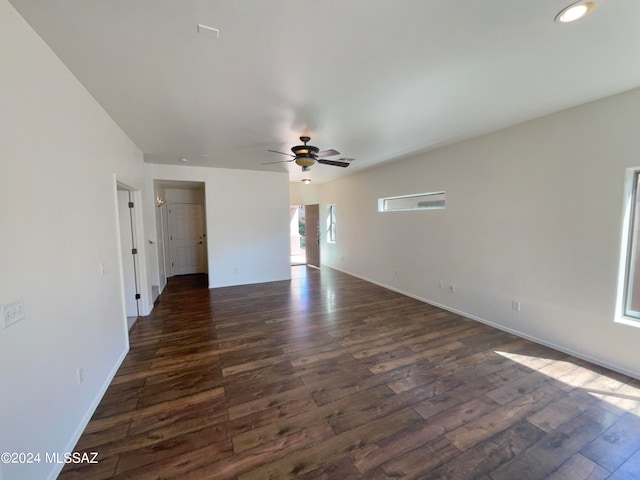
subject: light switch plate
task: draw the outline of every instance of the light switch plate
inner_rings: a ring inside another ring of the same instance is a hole
[[[22,300],[19,299],[9,303],[2,305],[2,314],[3,324],[4,328],[16,323],[21,320],[25,318],[25,312]]]

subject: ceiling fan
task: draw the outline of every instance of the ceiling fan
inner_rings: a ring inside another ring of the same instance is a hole
[[[319,157],[326,157],[338,155],[341,153],[333,149],[319,151],[319,148],[311,145],[306,145],[311,139],[307,136],[300,136],[300,140],[304,144],[291,147],[293,154],[272,150],[267,151],[294,157],[290,160],[264,163],[261,165],[267,165],[271,164],[293,162],[302,167],[302,171],[308,171],[313,164],[318,163],[341,167],[348,167],[352,159],[348,159],[342,158],[338,160],[332,160]]]

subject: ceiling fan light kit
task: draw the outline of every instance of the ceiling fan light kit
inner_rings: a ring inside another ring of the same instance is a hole
[[[301,155],[296,155],[295,159],[295,163],[302,167],[308,167],[312,166],[315,162],[316,161],[312,155],[308,154],[299,154]]]

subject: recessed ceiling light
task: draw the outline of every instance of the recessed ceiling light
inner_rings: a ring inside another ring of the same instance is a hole
[[[180,158],[181,163],[182,162],[186,162],[184,163],[188,162],[188,159],[184,158]]]
[[[577,20],[585,16],[591,12],[595,7],[595,2],[591,1],[580,1],[568,6],[562,10],[556,15],[555,20],[558,23],[569,23]]]
[[[303,180],[302,178],[302,183],[306,184],[310,184],[311,183],[311,179],[309,178],[304,178]]]

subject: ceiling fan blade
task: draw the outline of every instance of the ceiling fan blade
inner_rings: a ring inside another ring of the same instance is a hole
[[[277,153],[293,157],[295,157],[295,156],[289,153],[283,152],[272,150],[266,150],[273,153]]]
[[[348,167],[351,163],[334,160],[324,159],[318,159],[317,162],[320,163],[328,165],[343,167]]]
[[[327,150],[321,151],[316,154],[319,157],[324,157],[338,155],[341,153],[333,149],[329,149]]]
[[[294,158],[290,160],[279,161],[264,163],[260,164],[263,165],[268,165],[280,163],[287,163],[292,162],[296,159]],[[277,152],[280,153],[282,152]]]

